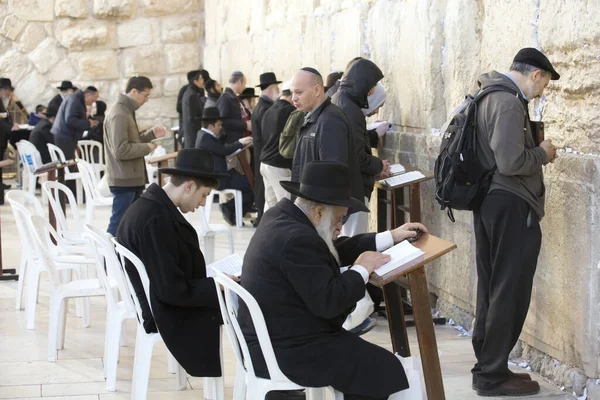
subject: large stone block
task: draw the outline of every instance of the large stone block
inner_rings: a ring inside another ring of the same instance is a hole
[[[66,80],[72,80],[73,77],[77,76],[78,72],[68,58],[64,58],[48,70],[45,76],[48,81],[53,82],[60,84],[61,81]],[[53,85],[54,88],[56,85]]]
[[[218,16],[223,14],[218,11],[222,8],[218,6],[222,3],[218,0],[205,0],[204,2],[205,16],[209,16],[209,18],[204,18],[205,23],[204,27],[205,33],[205,42],[207,46],[209,46],[218,43],[217,38],[218,32],[222,31],[221,30],[222,22],[218,20]]]
[[[28,23],[19,40],[18,45],[19,50],[23,52],[29,52],[33,50],[47,37],[47,33],[45,29],[42,24],[38,23]]]
[[[56,24],[55,31],[56,38],[61,45],[72,51],[78,51],[89,48],[110,46],[111,42],[111,36],[109,26],[106,22],[87,20],[83,21],[79,20],[62,19]]]
[[[301,28],[304,33],[303,46],[301,46],[301,64],[314,67],[323,74],[328,74],[330,69],[344,69],[344,66],[340,66],[332,65],[332,57],[333,35],[330,29],[329,20],[323,17],[317,17],[313,18],[307,18],[303,20],[304,26]]]
[[[178,118],[178,114],[176,110],[176,105],[177,97],[167,97],[153,98],[151,97],[147,103],[136,112],[137,118],[141,120],[145,119],[152,120],[160,118]]]
[[[119,48],[133,47],[138,46],[148,45],[153,43],[155,35],[158,31],[159,21],[152,19],[137,19],[119,24],[117,28],[118,44]]]
[[[600,15],[600,3],[595,1],[575,0],[566,3],[559,0],[547,0],[539,3],[537,11],[539,16],[538,24],[536,26],[540,42],[545,50],[551,52],[556,50],[569,51],[575,50],[579,47],[588,45],[596,40],[598,33],[597,16]]]
[[[26,21],[13,14],[10,14],[5,17],[0,28],[0,34],[13,41],[16,39],[26,25]]]
[[[185,76],[181,75],[182,76],[170,76],[165,78],[163,86],[163,95],[168,96],[177,96],[181,88],[185,85],[187,85],[187,80]]]
[[[137,10],[137,6],[138,0],[94,0],[93,7],[95,16],[99,18],[114,19],[130,18],[135,17]]]
[[[203,66],[210,74],[212,78],[222,83],[223,76],[220,69],[221,63],[221,45],[208,45],[204,47],[203,62]]]
[[[140,75],[162,75],[166,73],[164,48],[159,45],[152,45],[150,46],[138,47],[134,49],[128,49],[123,52],[123,69],[125,76]]]
[[[0,55],[0,70],[4,76],[10,77],[14,83],[19,82],[25,76],[32,71],[33,68],[27,56],[17,51],[17,50],[13,48]]]
[[[357,29],[366,18],[362,18],[361,7],[357,7],[339,12],[332,16],[329,29],[337,40],[334,40],[332,44],[332,65],[336,65],[335,69],[345,69],[346,64],[354,58],[361,55],[362,38],[364,34],[363,29]],[[339,40],[340,33],[344,36],[343,40]],[[354,29],[347,29],[352,26]]]
[[[72,52],[68,55],[79,71],[78,79],[85,80],[87,79],[94,80],[115,79],[119,77],[118,60],[116,52],[109,50],[103,51],[93,51],[76,53]]]
[[[166,46],[165,50],[167,62],[168,73],[186,73],[191,70],[197,69],[201,61],[201,49],[199,44],[175,44],[173,45]]]
[[[227,18],[227,22],[223,27],[226,31],[228,40],[232,40],[237,39],[248,34],[250,30],[250,16],[252,11],[250,2],[246,1],[242,1],[240,2],[236,2],[235,5],[231,4]]]
[[[33,70],[22,79],[17,83],[15,92],[20,99],[24,104],[33,106],[39,104],[47,104],[52,97],[57,93],[49,86],[46,78],[40,73],[34,70]]]
[[[55,15],[58,17],[83,18],[87,18],[88,14],[88,8],[87,1],[83,0],[55,0]]]
[[[142,4],[144,14],[148,16],[160,16],[171,15],[177,13],[182,14],[199,13],[202,9],[202,4],[201,0],[140,0],[141,6]]]
[[[40,73],[44,74],[51,68],[61,60],[65,60],[66,56],[65,50],[60,46],[54,38],[47,38],[33,51],[29,54],[29,58]]]
[[[13,13],[22,19],[28,21],[54,21],[54,0],[8,0],[8,9]]]
[[[181,16],[165,18],[161,20],[161,43],[180,43],[199,42],[202,34],[202,23],[203,21],[200,15],[187,15],[185,16]]]

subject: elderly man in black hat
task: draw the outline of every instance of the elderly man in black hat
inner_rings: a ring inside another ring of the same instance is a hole
[[[364,295],[365,285],[373,271],[389,261],[389,256],[379,253],[399,242],[416,235],[415,229],[427,230],[419,223],[407,224],[395,230],[377,234],[365,234],[350,238],[338,238],[343,220],[348,208],[367,209],[363,201],[352,198],[347,166],[338,162],[316,161],[306,164],[300,182],[281,182],[282,187],[298,198],[293,202],[285,198],[264,214],[262,221],[251,241],[244,259],[242,286],[252,294],[262,310],[279,366],[284,374],[295,383],[308,387],[321,387],[330,386],[344,393],[345,400],[360,399],[386,399],[392,394],[407,388],[408,383],[400,361],[390,352],[343,329],[342,324],[355,305]],[[267,378],[268,374],[247,308],[241,303],[239,317],[244,334],[248,340],[255,371],[258,376]],[[340,266],[351,266],[344,273],[340,272]]]
[[[126,268],[138,298],[142,304],[143,325],[147,333],[159,331],[168,349],[183,368],[192,376],[217,377],[222,375],[220,357],[220,334],[221,316],[213,279],[207,277],[206,264],[199,245],[197,232],[182,214],[193,212],[199,207],[204,205],[212,189],[218,186],[218,180],[225,176],[216,171],[213,156],[204,150],[196,149],[183,149],[178,155],[175,168],[160,168],[159,173],[171,175],[169,182],[162,188],[156,184],[150,185],[146,191],[127,211],[123,217],[116,235],[117,241],[138,256],[144,264],[150,283],[150,295],[147,299],[136,268],[127,262]]]
[[[54,136],[51,132],[52,125],[54,122],[58,109],[54,106],[49,105],[46,109],[44,113],[45,118],[43,118],[36,124],[29,137],[29,141],[35,145],[40,154],[44,164],[52,161],[49,153],[48,144],[54,144]]]
[[[262,120],[265,113],[274,103],[279,98],[279,84],[281,83],[273,72],[267,72],[260,75],[259,79],[260,84],[255,87],[260,87],[261,91],[261,95],[257,105],[253,111],[251,120],[252,124],[253,152],[252,164],[255,176],[255,204],[258,212],[255,226],[258,226],[263,214],[265,206],[265,189],[262,175],[260,169],[260,163],[261,155],[265,142],[262,132]]]
[[[489,88],[499,88],[503,90],[488,93],[479,103],[477,111],[477,153],[484,167],[494,171],[488,193],[480,207],[474,211],[474,224],[478,281],[476,320],[472,340],[477,362],[473,369],[473,387],[482,396],[522,396],[538,393],[539,385],[529,375],[512,373],[507,366],[509,354],[518,340],[528,312],[534,276],[542,238],[540,222],[544,215],[544,195],[543,166],[556,159],[556,149],[550,140],[538,142],[533,133],[528,112],[528,102],[540,96],[551,80],[558,80],[560,76],[544,54],[533,48],[523,48],[514,58],[509,72],[503,73],[493,71],[479,76],[479,85],[483,91]]]
[[[226,178],[221,179],[218,190],[231,189],[239,190],[242,192],[243,214],[250,212],[254,199],[253,191],[248,181],[247,177],[237,172],[233,166],[228,162],[226,157],[231,155],[245,146],[252,143],[252,137],[241,138],[232,143],[225,143],[222,137],[222,118],[217,108],[213,107],[208,107],[204,109],[202,120],[202,128],[198,135],[195,147],[208,151],[214,156],[215,164],[215,168],[218,172],[226,175]],[[224,218],[231,226],[235,225],[235,205],[234,200],[230,200],[225,203],[221,204],[221,210]]]
[[[77,91],[79,89],[70,81],[62,81],[60,86],[56,88],[61,92],[54,97],[53,97],[48,105],[50,107],[54,107],[58,110],[64,99],[71,94]]]
[[[243,137],[245,131],[252,131],[250,116],[246,122],[242,119],[243,111],[243,106],[238,96],[246,89],[246,78],[242,72],[238,71],[234,71],[229,80],[229,85],[217,101],[217,107],[222,118],[222,122],[226,143],[234,143]]]

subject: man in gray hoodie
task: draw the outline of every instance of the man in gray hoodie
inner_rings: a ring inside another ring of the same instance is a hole
[[[488,194],[478,210],[474,210],[474,229],[476,238],[478,283],[477,294],[477,313],[473,336],[473,345],[477,361],[473,370],[473,387],[481,396],[514,396],[534,394],[539,391],[539,384],[531,379],[529,375],[512,373],[507,366],[509,354],[519,338],[528,311],[542,235],[539,222],[544,217],[544,197],[543,166],[556,159],[556,149],[549,139],[538,144],[533,133],[528,111],[528,101],[540,97],[550,81],[560,77],[544,54],[534,48],[524,48],[516,55],[508,73],[491,72],[480,76],[479,81],[482,90],[494,86],[501,86],[506,90],[492,92],[480,101],[477,115],[478,155],[486,168],[495,169]]]

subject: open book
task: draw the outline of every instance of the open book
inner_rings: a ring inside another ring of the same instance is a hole
[[[216,275],[213,269],[215,269],[223,273],[236,276],[240,276],[242,272],[242,267],[243,261],[242,257],[237,254],[233,254],[210,264],[207,268],[207,277],[213,277]]]
[[[392,164],[391,167],[390,171],[392,175],[396,175],[401,174],[406,172],[404,166],[403,166],[400,164]]]
[[[419,258],[424,259],[424,252],[411,244],[405,240],[385,251],[383,253],[391,256],[391,260],[376,270],[375,271],[376,275],[382,276],[406,264]]]

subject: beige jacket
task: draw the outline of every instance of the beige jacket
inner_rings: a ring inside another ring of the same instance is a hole
[[[146,144],[155,138],[151,131],[143,135],[140,134],[135,117],[135,112],[139,107],[134,100],[124,94],[119,94],[117,102],[110,107],[106,114],[104,124],[104,143],[108,185],[119,187],[137,187],[144,186],[146,182],[146,173],[144,157],[151,152],[150,147]]]

